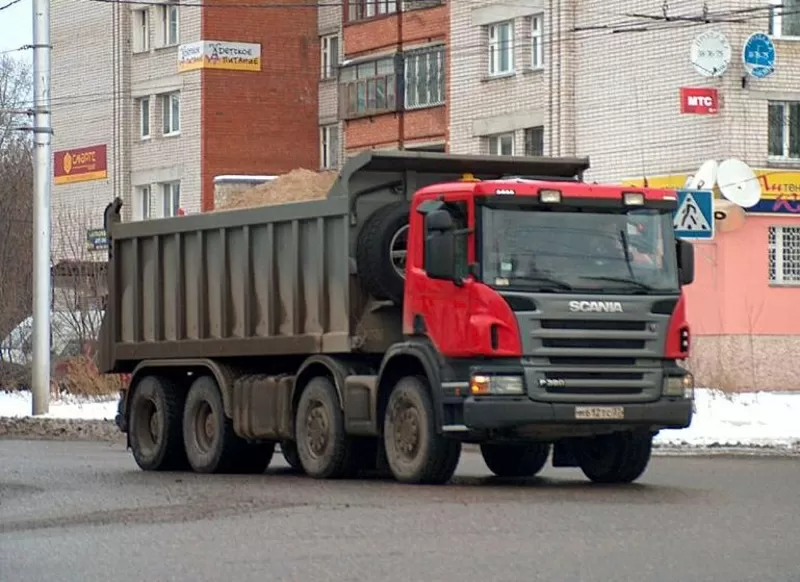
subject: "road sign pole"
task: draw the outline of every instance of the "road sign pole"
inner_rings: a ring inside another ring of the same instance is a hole
[[[50,0],[33,0],[33,41],[34,59],[33,66],[34,114],[33,132],[34,142],[34,199],[33,212],[34,216],[33,243],[33,358],[32,381],[32,415],[49,413],[50,379],[50,317],[51,275],[50,268],[51,220],[50,216],[52,163],[52,141],[50,79],[51,75],[50,14]]]

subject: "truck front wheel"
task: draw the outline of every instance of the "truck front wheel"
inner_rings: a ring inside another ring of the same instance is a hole
[[[302,464],[299,457],[297,445],[296,441],[284,440],[280,444],[282,454],[286,462],[294,472],[302,472],[303,470]]]
[[[485,443],[480,446],[482,456],[487,466],[496,476],[505,478],[520,477],[532,477],[543,469],[547,461],[550,449],[549,444],[545,443],[503,444]]]
[[[425,380],[419,377],[404,377],[395,385],[389,397],[384,418],[383,435],[387,462],[392,473],[396,480],[404,483],[425,484],[443,484],[450,480],[456,469],[460,458],[461,445],[459,441],[448,439],[436,433],[434,407]]]
[[[130,444],[135,461],[140,468],[146,471],[166,471],[186,468],[186,457],[181,436],[181,418],[183,409],[184,395],[167,377],[147,376],[138,383],[131,398],[130,407],[129,434]]]
[[[601,435],[586,439],[575,447],[575,454],[579,466],[583,472],[591,481],[599,483],[631,483],[640,477],[648,466],[651,456],[653,435],[648,432],[619,432],[608,435]]]

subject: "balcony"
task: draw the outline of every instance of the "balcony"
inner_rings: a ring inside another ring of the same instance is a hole
[[[398,12],[398,5],[405,12],[444,5],[444,0],[346,0],[345,5],[344,18],[346,23],[366,21],[393,15]]]

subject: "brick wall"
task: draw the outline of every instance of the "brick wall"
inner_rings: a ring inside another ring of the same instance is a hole
[[[408,10],[399,15],[393,14],[344,24],[342,34],[342,50],[347,59],[362,58],[372,54],[392,54],[396,49],[400,30],[399,19],[402,18],[402,49],[407,50],[428,44],[440,42],[447,43],[449,32],[449,3],[441,6]],[[447,103],[443,106],[389,113],[350,120],[344,123],[345,131],[344,148],[348,156],[372,147],[390,149],[399,147],[401,138],[405,147],[412,147],[416,144],[425,144],[446,142],[448,127]],[[449,54],[445,56],[445,69],[449,68]]]
[[[131,186],[128,192],[128,211],[125,216],[130,220],[133,201],[133,189],[147,185],[151,186],[151,209],[158,203],[157,189],[159,182],[181,180],[180,205],[187,212],[199,212],[201,207],[200,156],[201,125],[200,118],[201,91],[200,73],[196,71],[179,74],[177,69],[178,51],[177,46],[161,47],[157,5],[132,5],[131,10],[148,9],[150,17],[150,51],[130,54],[131,72],[131,103],[127,120],[130,126],[130,154]],[[200,40],[201,7],[179,6],[179,43],[184,44]],[[171,91],[180,91],[180,135],[164,136],[162,96]],[[140,135],[140,110],[137,100],[143,97],[150,98],[150,138],[142,139]]]
[[[203,208],[213,206],[213,176],[223,174],[281,174],[298,167],[317,168],[319,164],[318,92],[319,88],[319,43],[317,10],[312,8],[225,8],[225,18],[219,18],[219,9],[206,9],[202,24],[203,39],[261,43],[262,72],[206,70],[201,72],[203,86],[201,123],[203,128],[202,149]],[[309,5],[298,0],[289,0],[288,4]],[[237,4],[236,0],[226,0],[220,3]],[[282,7],[288,3],[281,0]]]
[[[544,124],[548,110],[548,96],[550,69],[532,70],[530,66],[530,16],[545,11],[547,31],[549,13],[545,10],[543,2],[530,2],[511,10],[500,1],[478,0],[474,2],[455,2],[451,4],[450,27],[450,151],[463,154],[488,154],[485,136],[489,134],[515,132],[515,152],[521,152],[524,146],[523,129]],[[488,39],[485,23],[514,19],[514,56],[515,68],[513,74],[498,78],[488,78],[489,62]],[[545,129],[545,151],[551,133]],[[551,62],[549,53],[545,63]]]
[[[67,260],[105,259],[104,253],[88,253],[85,246],[86,228],[102,227],[102,209],[114,196],[114,166],[116,157],[112,124],[115,96],[112,71],[112,4],[93,4],[89,10],[87,4],[65,0],[54,0],[52,7],[52,105],[53,151],[105,144],[108,152],[108,179],[52,186],[52,248],[54,261]],[[86,34],[86,30],[103,31],[103,34]]]

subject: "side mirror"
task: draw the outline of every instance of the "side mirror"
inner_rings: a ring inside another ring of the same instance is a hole
[[[425,258],[425,267],[427,275],[431,278],[436,279],[455,281],[456,277],[455,252],[455,233],[451,230],[443,232],[437,232],[427,235],[426,239]]]
[[[439,210],[434,210],[427,214],[425,218],[425,227],[428,233],[449,231],[453,229],[454,224],[452,215],[446,209],[437,209]]]
[[[690,285],[694,280],[694,248],[692,244],[683,240],[677,240],[677,249],[679,272],[679,281],[681,285]]]

